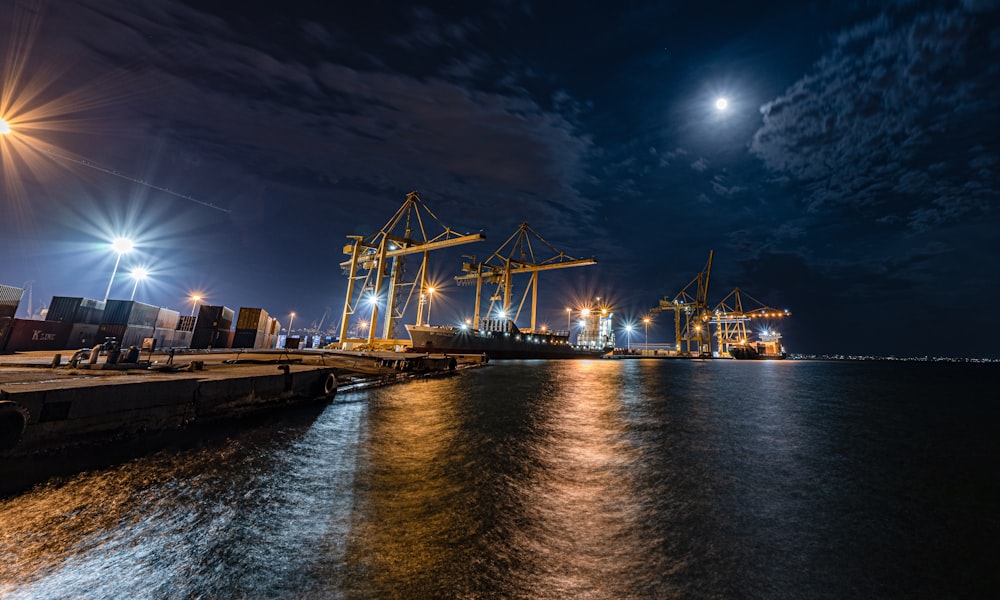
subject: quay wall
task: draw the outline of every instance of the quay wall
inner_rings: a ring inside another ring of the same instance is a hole
[[[296,365],[235,367],[201,375],[184,374],[161,375],[159,379],[108,382],[102,378],[75,380],[39,385],[0,386],[0,442],[0,457],[16,457],[140,435],[144,432],[174,429],[187,425],[242,417],[260,411],[328,398],[336,393],[337,381],[333,368]],[[24,425],[19,433],[12,428],[19,414]]]

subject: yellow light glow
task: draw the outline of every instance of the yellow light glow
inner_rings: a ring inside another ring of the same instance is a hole
[[[10,134],[11,132],[10,124],[4,119],[0,117],[0,134]]]

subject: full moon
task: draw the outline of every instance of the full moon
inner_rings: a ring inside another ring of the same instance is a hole
[[[723,97],[718,97],[715,102],[715,106],[717,110],[721,111],[725,110],[728,106],[728,100]]]

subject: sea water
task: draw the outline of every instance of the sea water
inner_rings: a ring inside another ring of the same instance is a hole
[[[1000,587],[1000,423],[998,365],[886,362],[651,360],[502,361],[447,377],[343,394],[324,406],[208,432],[193,443],[175,444],[40,483],[0,499],[0,597],[11,598],[923,598],[992,597]]]

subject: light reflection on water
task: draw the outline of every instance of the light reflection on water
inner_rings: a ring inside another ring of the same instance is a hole
[[[997,371],[946,366],[866,365],[794,362],[638,361],[507,361],[452,377],[349,393],[315,414],[247,428],[189,450],[167,450],[33,489],[0,503],[0,596],[16,598],[125,597],[427,598],[892,597],[977,596],[999,584],[992,565],[997,549],[998,408],[979,398]]]
[[[353,501],[354,464],[366,406],[361,403],[330,405],[319,420],[304,428],[293,423],[286,429],[253,431],[200,449],[178,453],[162,452],[99,472],[83,473],[64,482],[40,487],[0,504],[0,562],[0,596],[12,598],[155,598],[212,596],[257,597],[290,594],[312,579],[307,568],[317,563],[343,561],[343,542]]]

